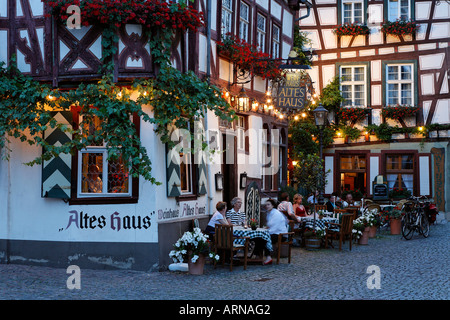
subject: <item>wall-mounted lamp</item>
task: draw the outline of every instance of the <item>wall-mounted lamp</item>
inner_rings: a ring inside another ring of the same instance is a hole
[[[220,172],[215,174],[215,186],[217,191],[223,190],[223,176]]]
[[[244,88],[242,85],[242,88],[240,92],[237,97],[237,111],[241,112],[248,111],[249,109],[249,98],[246,93]]]
[[[240,174],[240,189],[245,189],[247,185],[247,173],[245,172]]]

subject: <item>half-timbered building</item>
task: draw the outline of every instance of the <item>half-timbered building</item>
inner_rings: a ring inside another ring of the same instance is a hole
[[[108,162],[106,146],[96,144],[70,155],[61,155],[42,164],[29,167],[23,164],[42,154],[41,147],[27,145],[12,137],[10,145],[10,159],[0,161],[0,262],[66,267],[71,264],[93,268],[114,268],[148,270],[171,264],[168,254],[176,240],[198,219],[203,228],[214,212],[216,203],[223,200],[229,202],[235,195],[245,199],[243,207],[249,217],[259,218],[260,197],[276,196],[278,188],[286,183],[287,135],[287,122],[266,106],[268,80],[253,76],[241,81],[233,62],[218,52],[217,44],[226,32],[236,35],[276,58],[287,56],[292,46],[294,12],[283,0],[197,0],[192,4],[207,16],[206,26],[197,33],[190,32],[176,36],[171,59],[172,65],[182,71],[192,70],[200,77],[221,88],[229,103],[237,108],[237,120],[232,123],[222,121],[209,111],[202,121],[209,146],[216,153],[204,154],[199,162],[189,161],[191,155],[168,150],[155,133],[153,126],[138,117],[134,119],[142,142],[151,158],[153,175],[162,185],[152,184],[142,178],[129,177],[119,163]],[[99,81],[103,52],[104,29],[97,25],[83,26],[79,29],[71,29],[46,14],[45,4],[39,0],[1,0],[0,5],[0,60],[7,65],[15,55],[20,72],[58,88],[74,88],[82,82]],[[117,50],[114,56],[114,81],[126,87],[136,78],[151,78],[158,74],[143,26],[130,23],[119,28]],[[57,121],[76,128],[81,120],[75,106],[70,112],[53,112]],[[66,132],[48,129],[43,137],[54,145],[71,138]],[[93,181],[86,181],[86,173],[94,171],[104,181],[97,193],[90,185]],[[275,152],[279,161],[261,163],[260,158],[271,158]],[[148,114],[152,115],[152,106],[142,106]],[[240,105],[238,100],[246,97],[249,104]]]
[[[384,176],[390,188],[406,189],[416,196],[422,195],[434,197],[441,211],[450,211],[450,170],[449,151],[450,95],[449,91],[450,71],[450,4],[446,1],[408,0],[312,0],[308,17],[299,21],[300,29],[308,34],[315,56],[310,74],[318,94],[336,77],[340,77],[340,89],[344,98],[343,107],[355,107],[366,108],[366,117],[348,123],[362,131],[360,137],[353,140],[336,133],[333,145],[324,151],[325,168],[331,170],[325,192],[326,196],[334,192],[339,194],[348,190],[358,190],[370,197],[374,195],[373,182],[378,175]],[[398,105],[419,107],[419,111],[414,115],[394,120],[383,116],[382,110]],[[387,22],[412,21],[418,24],[418,30],[397,34],[385,33],[382,25]],[[380,139],[371,131],[365,130],[370,124],[378,126],[384,123],[391,128],[398,127],[390,139]],[[336,34],[336,30],[343,26],[352,24],[366,26],[369,32],[340,33]],[[304,16],[309,9],[302,4],[299,14]],[[332,112],[329,117],[330,123],[338,121]],[[406,130],[415,128],[419,130]]]

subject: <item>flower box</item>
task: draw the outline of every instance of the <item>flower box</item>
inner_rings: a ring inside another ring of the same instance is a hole
[[[420,108],[418,107],[412,106],[408,106],[396,105],[394,106],[388,106],[383,108],[381,114],[384,118],[386,118],[396,120],[403,119],[407,117],[414,116],[419,112]]]
[[[219,54],[230,59],[238,68],[249,72],[256,76],[259,76],[263,79],[276,79],[281,77],[281,70],[279,67],[281,64],[281,60],[271,59],[270,55],[261,51],[254,45],[248,43],[244,40],[234,35],[227,33],[223,39],[217,43],[217,46]]]
[[[351,24],[348,23],[337,26],[333,31],[337,36],[350,36],[363,35],[367,35],[370,33],[370,29],[365,25],[363,25],[355,23]]]
[[[342,107],[338,112],[338,117],[344,121],[353,121],[357,122],[365,119],[367,114],[368,109],[364,108],[352,107]]]
[[[414,35],[420,26],[420,25],[413,21],[410,21],[398,20],[394,22],[392,22],[388,21],[384,23],[383,24],[381,30],[383,33],[388,34],[400,36],[401,35]]]

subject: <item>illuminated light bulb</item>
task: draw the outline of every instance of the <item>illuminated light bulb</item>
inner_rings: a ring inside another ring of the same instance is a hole
[[[229,93],[227,90],[224,94],[227,99],[229,97]]]
[[[273,109],[273,105],[271,105],[268,107],[270,111],[271,110]]]
[[[307,116],[305,112],[304,112],[301,114],[304,119],[306,116]]]
[[[425,129],[423,128],[425,127],[422,126],[418,127],[419,132],[420,131],[423,131]]]
[[[271,92],[269,91],[267,91],[266,94],[267,96],[271,96]]]
[[[296,161],[292,161],[292,165],[295,166],[296,166],[298,162]]]
[[[280,119],[283,119],[284,117],[283,113],[282,115],[281,113],[279,116]]]
[[[340,137],[341,136],[341,132],[337,132],[337,136]]]
[[[48,100],[52,101],[56,99],[56,98],[51,95],[48,95],[47,98]]]
[[[314,105],[316,104],[316,101],[313,100],[311,103]]]
[[[122,96],[122,92],[119,92],[117,95],[118,98],[121,98]]]
[[[298,121],[299,120],[299,116],[297,114],[295,117],[294,115],[294,120]]]

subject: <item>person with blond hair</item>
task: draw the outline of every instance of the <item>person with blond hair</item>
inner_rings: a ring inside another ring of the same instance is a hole
[[[293,198],[293,208],[296,216],[300,217],[304,217],[307,215],[306,210],[302,203],[303,199],[303,195],[299,194],[295,194]]]

